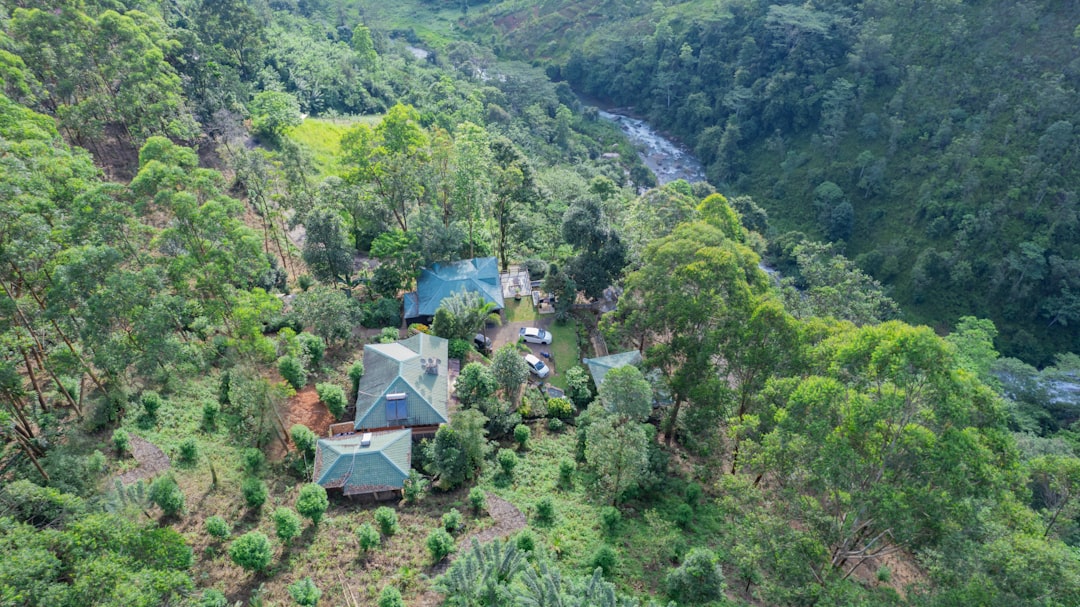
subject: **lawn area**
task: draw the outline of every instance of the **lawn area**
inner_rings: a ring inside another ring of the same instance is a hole
[[[301,125],[289,132],[288,137],[308,150],[313,156],[314,162],[323,177],[338,174],[337,159],[340,149],[340,140],[344,133],[356,123],[376,124],[382,119],[381,115],[335,118],[306,118]]]
[[[577,332],[578,322],[572,318],[564,323],[552,322],[547,329],[553,334],[552,344],[547,349],[553,357],[556,373],[549,379],[549,383],[561,389],[566,390],[565,371],[570,368],[580,363],[581,354],[578,347]],[[541,316],[532,305],[530,299],[524,298],[520,301],[508,300],[506,304],[505,313],[508,323],[546,320],[552,316],[546,315]]]

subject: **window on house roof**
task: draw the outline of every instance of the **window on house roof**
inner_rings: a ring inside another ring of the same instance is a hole
[[[404,425],[408,419],[407,406],[407,401],[404,399],[392,399],[388,396],[386,402],[386,417],[388,425]]]

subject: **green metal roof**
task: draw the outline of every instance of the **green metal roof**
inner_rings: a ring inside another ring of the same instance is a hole
[[[631,351],[613,354],[607,356],[594,358],[586,358],[582,361],[587,365],[597,387],[601,385],[608,371],[630,365],[637,365],[642,363],[642,357],[639,351],[633,350]]]
[[[363,435],[359,434],[319,440],[317,444],[313,481],[326,488],[342,488],[345,495],[350,495],[402,488],[404,480],[408,477],[411,461],[412,442],[410,429],[372,433],[370,446],[361,447]]]
[[[364,355],[365,374],[359,382],[356,406],[357,414],[354,427],[359,431],[398,426],[417,426],[436,425],[449,422],[447,406],[449,397],[448,374],[448,340],[420,333],[412,337],[389,344],[365,344]],[[387,395],[403,393],[407,417],[403,420],[387,418]]]
[[[417,291],[406,294],[404,301],[404,317],[408,319],[433,316],[445,298],[463,289],[480,293],[486,302],[494,303],[500,311],[505,307],[497,261],[495,257],[488,257],[433,264],[431,268],[423,268],[417,282]]]

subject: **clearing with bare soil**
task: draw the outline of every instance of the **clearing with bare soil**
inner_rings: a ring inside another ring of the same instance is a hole
[[[137,467],[122,474],[118,478],[125,485],[133,484],[139,480],[149,479],[169,469],[171,464],[169,459],[160,448],[139,436],[134,435],[130,436],[130,447],[133,458],[139,463]]]

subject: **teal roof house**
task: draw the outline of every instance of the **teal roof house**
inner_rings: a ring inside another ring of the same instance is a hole
[[[354,429],[358,431],[411,427],[419,434],[433,433],[440,425],[449,421],[448,408],[449,395],[448,374],[448,340],[420,333],[412,337],[388,344],[365,344],[364,355],[365,373],[359,382]]]
[[[480,293],[483,297],[485,302],[494,303],[500,312],[505,306],[497,260],[494,256],[443,263],[436,263],[430,268],[423,268],[417,282],[417,290],[406,294],[404,298],[404,317],[407,323],[429,321],[435,314],[443,299],[463,289]]]
[[[313,481],[327,489],[341,489],[344,495],[374,494],[377,499],[381,493],[399,491],[408,475],[411,465],[412,442],[411,429],[405,429],[392,431],[358,434],[318,440],[314,464]]]
[[[598,388],[602,383],[604,378],[608,371],[630,365],[640,365],[643,359],[639,351],[633,350],[631,351],[613,354],[607,356],[594,358],[584,358],[583,361],[587,366],[593,378],[595,384]]]

